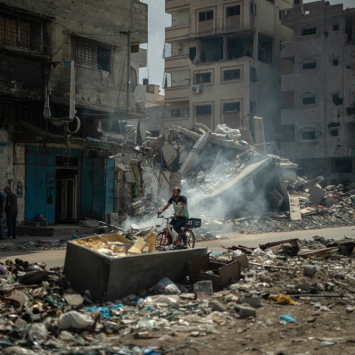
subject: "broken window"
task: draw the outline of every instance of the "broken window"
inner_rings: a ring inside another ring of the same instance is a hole
[[[171,110],[171,118],[176,118],[180,117],[180,110],[178,109],[176,110]]]
[[[212,113],[212,106],[210,105],[203,105],[201,106],[196,106],[196,115],[211,115]]]
[[[338,59],[334,59],[332,62],[333,67],[334,66],[338,66],[339,64],[339,60]]]
[[[313,62],[303,63],[302,65],[302,69],[305,70],[316,69],[316,63],[315,61]]]
[[[226,10],[226,17],[228,17],[240,15],[240,5],[236,5],[238,6],[227,7]]]
[[[313,28],[307,28],[302,30],[302,36],[316,35],[317,33],[317,28],[315,27],[311,27]]]
[[[97,45],[93,44],[78,42],[77,47],[76,55],[77,65],[92,69],[101,70],[108,72],[110,72],[110,62],[111,50],[107,48],[97,46]]]
[[[196,74],[195,78],[195,82],[196,84],[207,83],[211,83],[211,73],[204,73],[200,74]]]
[[[332,94],[332,102],[336,105],[341,105],[343,103],[343,99],[339,98],[339,95],[338,94],[334,94],[333,96]]]
[[[199,22],[210,20],[214,19],[213,18],[213,11],[211,10],[212,11],[200,12],[199,15]]]
[[[339,136],[339,131],[337,130],[331,130],[330,132],[332,136]]]
[[[302,140],[315,140],[316,138],[316,134],[314,130],[310,131],[306,131],[302,132]]]
[[[197,48],[195,47],[191,47],[189,50],[189,57],[192,62],[195,58],[197,53]]]
[[[250,80],[253,81],[257,81],[257,72],[255,68],[250,68]]]
[[[251,2],[250,5],[250,14],[254,14],[254,6]]]
[[[49,54],[50,47],[45,45],[46,34],[45,32],[46,28],[45,23],[43,20],[33,18],[20,14],[15,14],[4,12],[0,12],[0,44],[7,49],[14,50],[26,53],[41,54]]]
[[[238,112],[240,112],[240,102],[236,102],[234,103],[224,103],[223,108],[223,113]]]
[[[316,104],[316,100],[315,96],[311,97],[306,97],[302,98],[302,104],[305,105],[312,105]]]
[[[235,80],[240,79],[240,69],[237,69],[233,70],[227,70],[223,72],[223,78],[224,81]]]
[[[333,27],[333,31],[338,31],[339,29],[339,24],[334,24]]]
[[[353,170],[352,165],[352,159],[344,159],[338,158],[340,159],[333,159],[333,172],[338,173],[352,173]]]
[[[154,86],[152,85],[148,85],[147,88],[147,92],[150,93],[154,93]]]

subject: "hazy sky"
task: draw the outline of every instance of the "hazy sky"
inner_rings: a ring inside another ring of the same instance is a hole
[[[144,0],[142,1],[148,4],[148,33],[149,37],[148,50],[148,68],[140,69],[140,81],[142,84],[143,78],[149,78],[149,82],[152,84],[162,85],[164,70],[164,60],[162,59],[162,55],[165,39],[165,27],[171,27],[171,15],[165,13],[165,0]],[[331,5],[344,3],[344,10],[348,7],[355,7],[355,0],[330,0]],[[312,2],[312,0],[304,0],[304,3]]]

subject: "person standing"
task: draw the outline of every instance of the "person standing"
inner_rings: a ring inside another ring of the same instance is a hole
[[[6,208],[5,206],[6,213],[8,232],[8,238],[11,239],[16,239],[18,238],[17,233],[17,216],[18,212],[17,203],[17,196],[12,192],[11,191],[11,187],[7,186],[6,186],[4,190],[6,193]]]
[[[4,218],[6,201],[5,197],[0,191],[0,240],[4,239],[3,229],[2,226],[2,222]]]

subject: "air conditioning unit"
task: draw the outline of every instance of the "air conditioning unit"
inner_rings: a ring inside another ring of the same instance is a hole
[[[191,89],[191,90],[193,94],[197,94],[202,93],[202,87],[199,85],[193,85]]]

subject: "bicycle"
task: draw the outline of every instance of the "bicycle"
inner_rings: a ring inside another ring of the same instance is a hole
[[[171,218],[174,218],[174,216],[167,218],[163,216],[159,216],[158,218],[162,218],[166,220],[166,226],[163,231],[158,234],[156,242],[156,247],[161,248],[171,244],[178,245],[179,243],[180,236],[175,237],[172,230],[173,226],[169,223]],[[197,228],[201,226],[201,219],[189,219],[188,223],[182,228],[183,233],[187,236],[187,243],[190,248],[195,248],[195,238],[194,234],[192,230],[193,228]],[[159,226],[155,226],[158,228]]]

